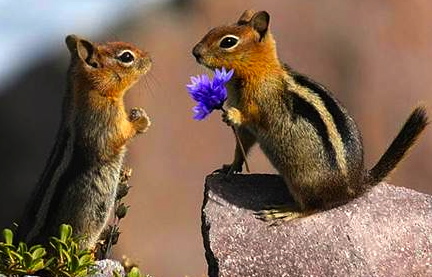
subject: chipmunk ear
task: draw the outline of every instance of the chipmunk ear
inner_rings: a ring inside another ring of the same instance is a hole
[[[91,42],[81,38],[75,35],[68,35],[66,38],[66,43],[69,50],[72,56],[80,59],[89,65],[95,68],[99,67],[99,65],[95,58],[95,46]]]
[[[259,33],[260,37],[260,41],[262,41],[268,30],[269,23],[270,19],[270,15],[265,11],[261,11],[256,13],[252,16],[252,17],[249,24]]]
[[[239,25],[243,25],[248,24],[255,13],[255,11],[253,10],[245,10],[238,20],[237,23]]]

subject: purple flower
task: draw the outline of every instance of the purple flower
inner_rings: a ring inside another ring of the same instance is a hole
[[[193,118],[197,120],[202,120],[206,117],[215,109],[222,109],[223,104],[227,98],[227,90],[225,84],[230,80],[233,75],[234,71],[233,69],[227,72],[225,68],[220,69],[222,70],[216,69],[215,74],[211,81],[207,75],[200,75],[191,77],[191,83],[186,86],[191,96],[198,104],[193,108],[194,116]]]

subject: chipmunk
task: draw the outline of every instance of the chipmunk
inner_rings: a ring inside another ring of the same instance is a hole
[[[269,29],[270,15],[264,11],[256,12],[247,9],[235,24],[215,28],[209,31],[193,49],[192,53],[199,64],[211,69],[220,68],[234,69],[234,74],[228,85],[227,109],[222,118],[228,125],[236,127],[246,152],[257,142],[272,164],[282,176],[298,207],[280,207],[259,212],[255,215],[262,220],[284,219],[289,220],[301,217],[345,203],[362,194],[369,188],[379,182],[393,170],[427,125],[427,117],[424,107],[416,107],[397,136],[376,165],[370,170],[366,170],[364,165],[362,139],[354,121],[341,104],[328,89],[308,77],[293,70],[279,60],[274,39]],[[234,160],[230,165],[225,165],[221,170],[229,175],[241,171],[244,158],[237,143]]]
[[[151,60],[148,54],[131,44],[123,42],[111,42],[104,44],[94,43],[74,35],[68,35],[65,40],[71,56],[70,66],[67,75],[67,89],[63,102],[61,122],[56,141],[44,171],[26,209],[26,212],[18,228],[18,238],[29,243],[47,243],[49,236],[58,235],[58,227],[63,223],[72,225],[74,235],[84,237],[79,247],[86,248],[93,248],[107,221],[108,216],[114,204],[122,166],[127,144],[138,134],[145,132],[150,125],[150,121],[143,108],[132,108],[128,114],[125,109],[124,94],[151,68]]]

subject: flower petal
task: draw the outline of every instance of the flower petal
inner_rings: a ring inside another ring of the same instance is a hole
[[[207,109],[207,107],[201,103],[197,103],[199,104],[197,105],[193,108],[194,116],[193,118],[196,120],[202,120],[210,114],[212,110]]]
[[[224,67],[221,69],[216,69],[215,74],[212,80],[208,77],[210,76],[204,74],[190,77],[192,83],[185,85],[188,91],[191,96],[198,104],[193,108],[194,115],[194,119],[201,120],[208,116],[214,109],[221,109],[223,105],[227,98],[227,92],[226,83],[230,80],[233,75],[234,70],[232,68],[228,73]]]

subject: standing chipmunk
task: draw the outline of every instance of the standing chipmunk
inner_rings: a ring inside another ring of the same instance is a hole
[[[110,212],[113,207],[127,143],[133,139],[137,134],[145,132],[150,125],[150,121],[143,108],[132,108],[129,114],[125,111],[124,94],[151,68],[151,60],[147,53],[141,51],[131,44],[122,42],[111,42],[104,44],[94,43],[70,34],[65,40],[71,55],[71,60],[67,76],[67,89],[63,102],[62,118],[55,145],[36,189],[27,206],[25,214],[18,228],[18,237],[29,243],[46,243],[49,237],[58,234],[59,226],[64,223],[72,226],[74,235],[85,237],[80,246],[84,248],[92,248],[106,224]]]
[[[291,219],[304,216],[342,204],[362,194],[370,187],[378,183],[393,170],[427,125],[427,117],[424,107],[416,107],[395,139],[376,165],[370,170],[366,170],[363,161],[363,149],[361,137],[354,121],[343,107],[326,88],[307,77],[294,71],[286,65],[280,62],[276,52],[275,42],[269,28],[269,15],[266,11],[255,12],[247,9],[235,24],[215,28],[208,32],[192,51],[198,63],[212,69],[224,67],[228,69],[234,69],[234,76],[228,84],[227,110],[222,119],[229,125],[236,127],[246,152],[257,142],[270,161],[282,176],[299,208],[280,207],[270,210],[258,212],[257,217],[264,220],[283,219]],[[237,142],[234,161],[221,169],[229,175],[241,171],[244,158]]]

